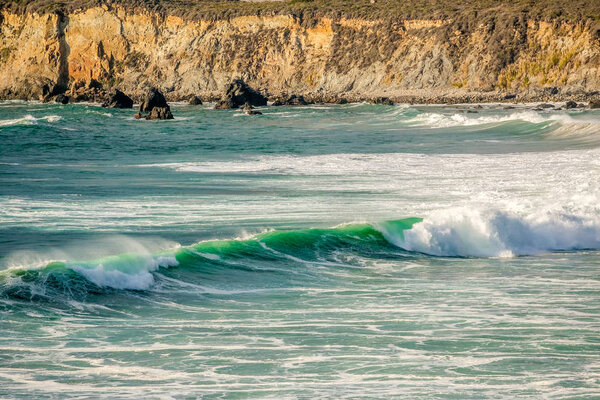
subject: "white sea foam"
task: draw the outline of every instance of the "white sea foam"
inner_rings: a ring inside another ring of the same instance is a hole
[[[101,287],[109,287],[117,289],[123,289],[144,290],[149,288],[156,282],[152,273],[160,267],[166,268],[179,265],[174,256],[158,256],[158,257],[134,255],[126,258],[122,256],[110,257],[106,263],[99,263],[93,266],[82,264],[67,265],[67,267],[79,273],[92,282]]]
[[[510,257],[522,255],[533,255],[547,252],[589,249],[600,249],[600,208],[589,208],[585,214],[573,214],[559,210],[548,210],[525,214],[508,211],[492,210],[482,211],[464,208],[456,208],[433,212],[422,221],[403,233],[391,231],[384,226],[379,228],[386,238],[394,244],[406,250],[439,256],[494,257]]]
[[[590,119],[583,121],[573,117],[565,113],[550,113],[538,112],[531,110],[521,110],[503,115],[482,115],[478,113],[444,113],[426,112],[418,115],[410,119],[406,120],[407,123],[428,128],[445,128],[461,126],[472,126],[503,123],[513,121],[527,122],[532,124],[553,123],[561,125],[566,124],[579,124],[583,123],[588,124],[595,125],[597,129],[600,127],[600,120]]]
[[[95,114],[111,118],[113,117],[113,114],[109,113],[110,112],[105,112],[94,110],[86,110],[86,113],[93,114]]]
[[[28,114],[21,118],[12,119],[4,120],[0,120],[0,127],[4,126],[19,125],[36,125],[39,121],[56,122],[63,119],[62,117],[57,115],[51,115],[37,118],[32,115]]]

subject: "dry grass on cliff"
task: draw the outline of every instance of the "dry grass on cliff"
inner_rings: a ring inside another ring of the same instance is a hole
[[[328,16],[337,17],[357,17],[369,19],[452,19],[468,17],[477,20],[482,14],[487,15],[499,13],[517,16],[523,14],[532,19],[551,20],[563,20],[573,22],[585,20],[600,21],[600,0],[571,0],[567,1],[541,0],[378,0],[372,5],[369,0],[294,0],[253,2],[230,0],[43,0],[0,0],[0,7],[20,12],[51,12],[56,10],[69,11],[102,4],[111,5],[120,5],[127,8],[142,8],[160,13],[183,16],[184,18],[223,19],[245,15],[293,14],[301,18],[306,17]]]

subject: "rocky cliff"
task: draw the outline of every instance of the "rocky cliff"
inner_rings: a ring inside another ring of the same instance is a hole
[[[193,94],[214,99],[232,79],[241,78],[256,88],[273,96],[291,93],[323,98],[341,96],[352,100],[386,96],[400,100],[429,101],[451,98],[466,100],[499,99],[516,93],[520,99],[585,98],[600,90],[600,41],[597,26],[592,20],[533,20],[526,14],[514,15],[490,14],[481,18],[403,19],[381,16],[367,18],[338,15],[307,16],[288,13],[269,15],[245,15],[222,18],[189,18],[145,9],[102,4],[72,10],[18,11],[5,7],[0,14],[0,98],[39,98],[43,84],[66,86],[93,78],[110,88],[118,88],[136,98],[150,86],[157,86],[171,100],[183,99]]]

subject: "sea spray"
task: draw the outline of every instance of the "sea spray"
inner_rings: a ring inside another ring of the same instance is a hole
[[[532,255],[555,251],[570,251],[590,249],[600,249],[600,216],[596,214],[580,216],[557,211],[550,211],[525,215],[499,210],[480,211],[471,209],[457,208],[435,212],[400,235],[388,230],[382,230],[389,241],[408,251],[414,251],[436,256],[467,257],[510,257],[524,255]]]

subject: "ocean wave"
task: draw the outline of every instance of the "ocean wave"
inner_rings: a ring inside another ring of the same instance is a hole
[[[435,256],[466,257],[509,257],[531,255],[559,251],[569,251],[593,249],[600,249],[600,212],[584,215],[571,214],[559,210],[523,215],[514,212],[497,210],[480,211],[469,209],[453,209],[436,212],[415,225],[409,230],[399,232],[382,225],[379,229],[390,242],[403,249]]]
[[[21,118],[4,120],[0,120],[0,126],[25,125],[36,125],[39,121],[56,122],[63,119],[62,117],[57,115],[50,115],[36,118],[32,115],[28,114]]]
[[[264,232],[247,238],[206,241],[184,247],[176,247],[150,254],[128,252],[83,262],[66,261],[50,262],[40,267],[16,267],[0,272],[0,294],[28,299],[58,294],[71,296],[75,293],[85,293],[105,290],[149,290],[156,284],[158,269],[178,266],[199,274],[197,279],[202,279],[202,271],[214,273],[221,268],[251,272],[283,268],[290,273],[296,270],[289,263],[315,264],[325,267],[341,267],[338,255],[345,252],[371,257],[384,254],[388,257],[408,257],[415,259],[426,257],[512,257],[564,251],[600,250],[600,210],[592,209],[585,213],[570,213],[558,210],[526,214],[504,210],[447,209],[435,212],[424,218],[409,218],[385,222],[341,225],[333,228]]]
[[[110,112],[105,112],[94,110],[89,109],[85,112],[89,114],[94,114],[103,116],[111,118],[113,117],[113,114],[109,113]]]
[[[175,266],[179,264],[174,256],[142,256],[134,254],[129,254],[125,255],[115,256],[93,262],[83,263],[66,263],[65,267],[79,273],[91,282],[100,287],[109,287],[115,289],[145,290],[151,287],[155,282],[154,276],[152,272],[157,271],[160,267],[167,268]]]
[[[509,113],[505,115],[483,115],[467,113],[452,113],[454,114],[426,112],[413,117],[405,121],[407,123],[428,128],[446,128],[464,126],[472,126],[496,124],[517,121],[525,122],[533,124],[553,123],[562,124],[585,123],[590,124],[600,125],[600,120],[593,120],[581,121],[565,113],[557,114],[542,113],[531,110],[526,110]]]

